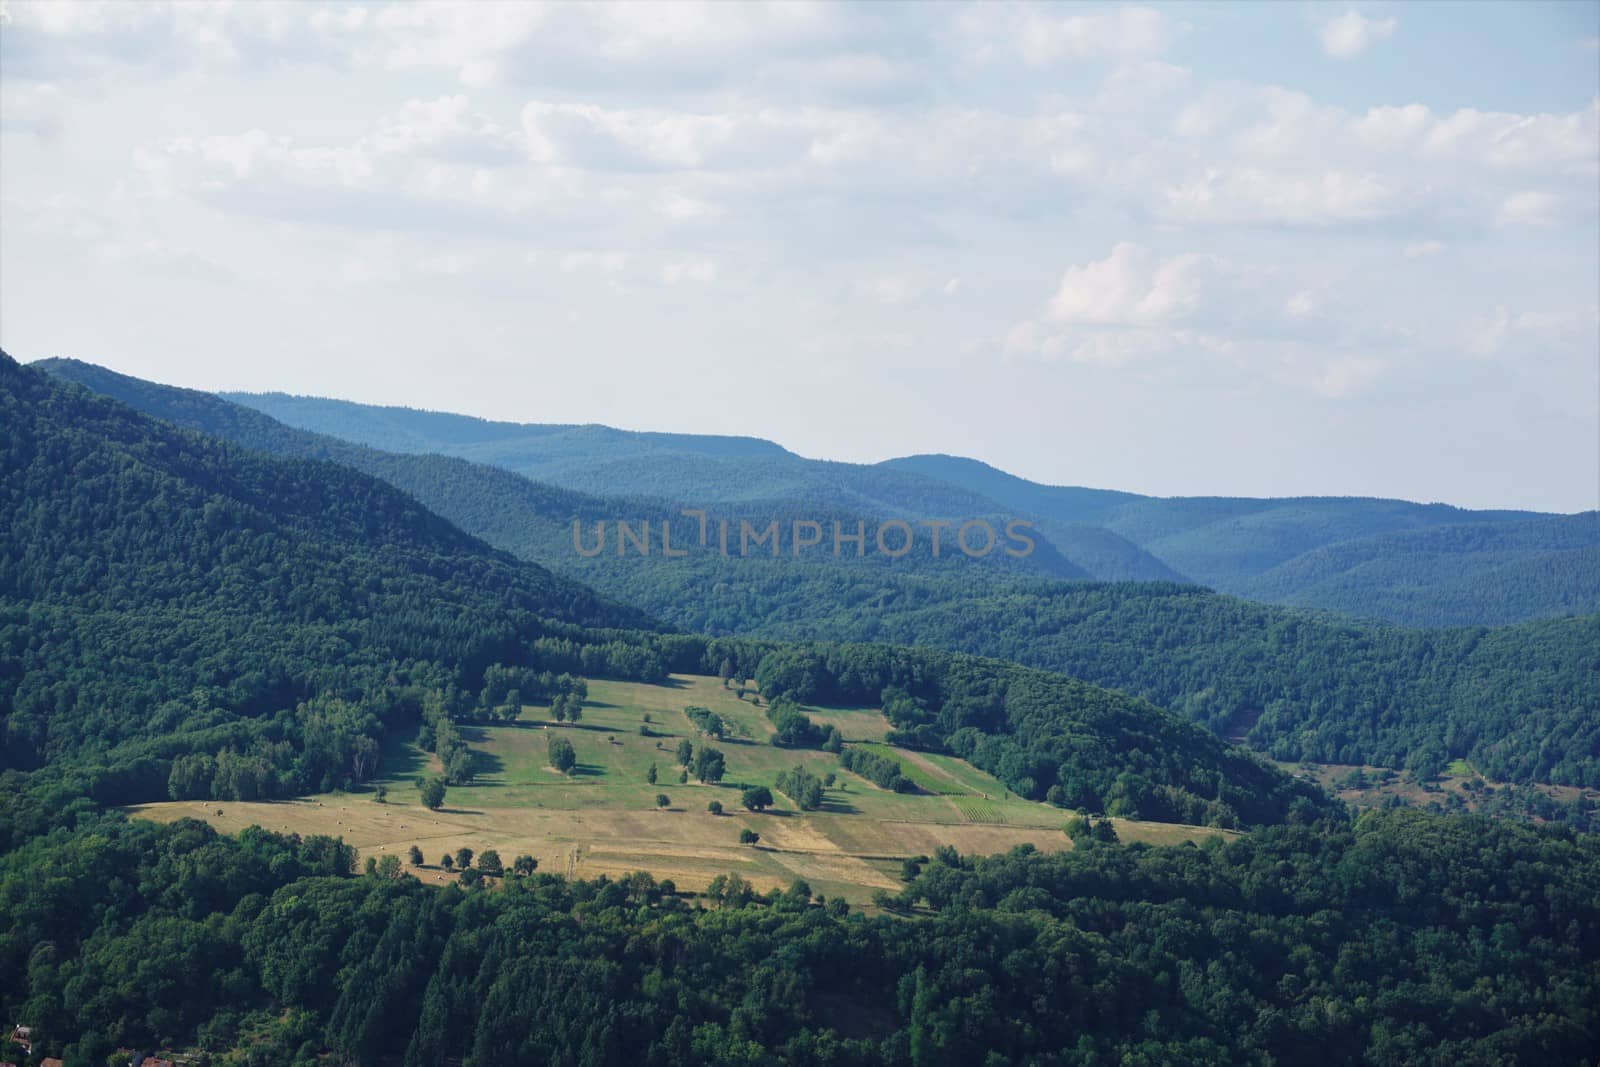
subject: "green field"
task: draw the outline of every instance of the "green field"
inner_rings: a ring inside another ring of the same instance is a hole
[[[897,760],[925,794],[892,793],[844,770],[830,753],[774,748],[764,710],[708,677],[675,675],[665,686],[592,680],[579,724],[555,724],[545,706],[527,706],[514,723],[460,727],[474,754],[475,781],[450,788],[442,811],[429,812],[418,801],[415,780],[438,771],[435,759],[416,746],[414,734],[389,738],[375,785],[387,787],[387,802],[379,804],[372,791],[272,802],[174,802],[135,809],[149,818],[199,817],[231,832],[254,823],[273,830],[341,835],[366,855],[403,854],[415,843],[429,863],[418,876],[442,880],[439,857],[459,847],[496,848],[507,861],[521,852],[537,857],[541,869],[571,876],[619,875],[643,868],[686,889],[701,889],[717,874],[737,872],[763,889],[804,878],[819,892],[864,901],[874,889],[894,889],[901,859],[950,845],[965,853],[996,853],[1026,842],[1046,851],[1068,848],[1063,811],[1011,796],[998,781],[954,757],[917,753],[880,744],[886,724],[876,710],[805,709],[819,722],[838,726],[845,737]],[[820,810],[803,814],[775,786],[778,775],[800,763],[819,777],[837,776]],[[674,751],[684,739],[723,751],[727,770],[722,784],[682,783]],[[1166,843],[1220,833],[1212,829],[1118,821],[1122,839]],[[693,704],[713,710],[742,735],[715,741],[700,736],[683,712]],[[549,737],[565,737],[574,747],[578,765],[565,776],[548,766]],[[776,805],[764,813],[745,812],[739,801],[745,785],[773,787]],[[748,828],[762,835],[757,847],[739,845],[740,830]],[[706,805],[719,800],[726,814],[711,815]],[[667,809],[657,809],[658,793],[670,798]],[[657,768],[657,784],[646,781],[651,764]]]

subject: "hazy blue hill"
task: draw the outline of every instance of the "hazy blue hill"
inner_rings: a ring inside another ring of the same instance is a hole
[[[1037,525],[1050,542],[1098,581],[1165,581],[1187,583],[1193,580],[1124,537],[1104,527],[1083,523],[1068,523],[1041,518]]]
[[[1008,508],[981,494],[939,479],[887,467],[804,459],[771,442],[753,438],[624,431],[602,426],[545,426],[496,423],[466,417],[275,394],[223,394],[225,398],[260,411],[292,426],[391,451],[437,452],[505,468],[537,480],[600,496],[645,495],[704,503],[750,503],[776,500],[909,518],[941,518],[999,514]]]
[[[1541,516],[1530,512],[1469,511],[1444,505],[1364,498],[1294,498],[1259,500],[1232,498],[1176,498],[1143,500],[1125,506],[1112,515],[1105,524],[1195,580],[1232,592],[1239,582],[1319,547],[1378,535],[1462,523],[1513,522]]]
[[[1600,511],[1576,515],[1496,523],[1455,525],[1399,533],[1322,547],[1239,583],[1235,592],[1269,602],[1310,605],[1422,625],[1460,625],[1517,621],[1547,615],[1573,615],[1600,612]]]
[[[674,523],[674,545],[698,550],[696,522],[681,515],[687,504],[655,496],[589,494],[536,481],[500,467],[445,455],[390,452],[286,425],[265,414],[211,394],[148,382],[75,360],[42,360],[32,366],[125,402],[149,414],[253,448],[278,454],[334,460],[381,478],[406,491],[430,509],[491,544],[603,587],[614,582],[607,574],[652,565],[606,552],[593,560],[580,557],[573,549],[572,523],[629,521],[636,528],[647,520],[657,532],[665,520]],[[870,531],[884,511],[917,515],[916,511],[890,504],[938,501],[939,508],[995,509],[999,505],[940,483],[902,475],[879,476],[869,468],[824,463],[817,470],[809,499],[800,489],[790,498],[695,502],[719,518],[729,519],[737,543],[739,519],[746,519],[758,530],[776,518],[784,530],[795,518],[817,522],[830,532],[835,521],[847,532],[863,522]],[[924,537],[906,558],[892,561],[873,553],[856,560],[847,550],[840,558],[841,564],[873,570],[940,572],[970,568],[1062,578],[1086,578],[1090,575],[1040,536],[1032,555],[1018,561],[998,551],[979,563],[947,551],[941,559],[931,558],[931,541]],[[680,566],[715,567],[728,562],[698,558]],[[998,532],[1007,516],[989,515]],[[918,484],[908,495],[905,484],[908,478]],[[705,459],[713,470],[721,460]],[[868,472],[856,481],[855,471]]]
[[[923,454],[887,460],[879,466],[912,472],[958,485],[1020,510],[1065,523],[1099,524],[1122,505],[1147,498],[1136,494],[1112,490],[1046,485],[1024,479],[970,458],[941,454]]]
[[[1370,539],[1453,526],[1514,523],[1550,517],[1524,511],[1475,511],[1443,505],[1370,498],[1156,498],[1111,490],[1039,484],[964,457],[919,454],[870,465],[809,460],[762,439],[630,432],[599,426],[538,426],[279,394],[233,395],[234,399],[294,426],[388,451],[435,452],[507,469],[548,484],[603,498],[642,497],[753,509],[773,504],[831,514],[913,518],[1029,518],[1069,565],[1040,560],[1042,573],[1110,580],[1194,581],[1236,594],[1417,624],[1493,623],[1543,617],[1587,609],[1591,564],[1583,549],[1534,558],[1522,549],[1486,547],[1470,559],[1457,555],[1470,574],[1444,568],[1349,566],[1323,574],[1318,563],[1267,577],[1274,569],[1336,544],[1377,558],[1404,547],[1384,541],[1364,550],[1349,547]],[[1470,575],[1485,575],[1482,589]]]
[[[436,451],[451,454],[476,453],[467,457],[513,468],[571,456],[596,457],[662,451],[704,456],[757,456],[790,455],[774,442],[751,437],[626,431],[599,425],[513,423],[440,412],[277,393],[223,393],[224,398],[260,411],[289,425],[393,451]]]

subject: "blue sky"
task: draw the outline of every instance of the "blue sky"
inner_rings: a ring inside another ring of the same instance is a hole
[[[19,359],[72,355],[141,376],[206,388],[279,389],[525,420],[764,435],[809,456],[866,461],[925,450],[967,453],[1036,480],[1170,494],[1355,494],[1571,511],[1598,505],[1600,446],[1600,5],[1527,3],[1060,5],[614,5],[6,4],[0,27],[0,342]]]

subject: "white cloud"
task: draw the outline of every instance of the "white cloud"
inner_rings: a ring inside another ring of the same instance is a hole
[[[1255,221],[1317,226],[1374,220],[1390,215],[1399,207],[1396,195],[1376,172],[1354,173],[1336,170],[1319,173],[1284,172],[1255,167],[1239,167],[1226,170],[1213,168],[1205,174],[1165,190],[1165,210],[1172,218],[1196,221],[1245,222]]]
[[[1098,57],[1135,57],[1159,54],[1169,46],[1176,32],[1170,20],[1159,11],[1139,6],[1125,6],[1109,10],[1080,14],[1059,15],[1055,7],[1027,8],[1015,29],[1017,49],[1026,63],[1033,66]],[[993,9],[984,8],[978,18],[995,18]]]
[[[583,273],[587,272],[616,273],[625,269],[629,261],[629,256],[626,252],[612,251],[603,252],[591,251],[569,252],[561,257],[559,268],[564,273]]]
[[[1555,220],[1559,201],[1554,195],[1538,191],[1520,191],[1504,199],[1498,214],[1499,224],[1507,226],[1526,226],[1549,227]]]
[[[1357,355],[1334,360],[1312,379],[1312,386],[1317,393],[1330,398],[1343,398],[1372,386],[1387,369],[1385,362],[1374,357]]]
[[[664,217],[674,221],[683,221],[713,218],[724,213],[722,208],[699,198],[685,194],[675,189],[664,189],[657,197],[655,203],[656,211]]]
[[[662,282],[669,285],[690,284],[706,284],[715,281],[718,276],[718,264],[710,259],[696,257],[666,262],[661,267],[659,276]]]
[[[1158,260],[1146,249],[1129,241],[1117,244],[1106,259],[1067,269],[1048,307],[1048,318],[1060,323],[1136,325],[1176,320],[1193,313],[1199,306],[1206,273],[1214,264],[1204,256],[1189,254]]]
[[[1394,33],[1397,24],[1394,18],[1371,19],[1352,9],[1324,22],[1318,30],[1318,36],[1324,53],[1332,58],[1346,60],[1355,58],[1376,43],[1387,39]]]

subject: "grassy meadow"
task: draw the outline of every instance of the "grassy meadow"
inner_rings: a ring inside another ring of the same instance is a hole
[[[889,725],[876,709],[804,709],[818,724],[837,726],[846,740],[895,759],[925,793],[895,794],[843,769],[831,753],[773,747],[765,711],[708,676],[674,676],[667,685],[592,680],[579,724],[553,722],[548,707],[528,705],[513,723],[460,727],[474,754],[474,782],[450,787],[442,810],[429,812],[420,802],[414,782],[439,770],[433,756],[416,746],[413,736],[391,736],[373,789],[272,802],[175,802],[140,806],[139,816],[165,821],[190,815],[230,833],[255,823],[273,831],[340,835],[366,856],[422,849],[427,865],[412,872],[426,879],[445,880],[439,859],[458,848],[497,849],[507,865],[519,853],[535,856],[542,871],[577,877],[614,876],[643,869],[686,890],[702,890],[717,874],[738,873],[762,890],[803,878],[818,892],[862,902],[876,889],[896,887],[901,860],[950,844],[963,853],[994,853],[1028,842],[1043,851],[1069,848],[1063,811],[1015,797],[996,779],[953,757],[896,749],[882,743]],[[778,775],[800,763],[821,778],[837,776],[820,810],[803,813],[775,787]],[[675,752],[684,739],[723,751],[727,771],[720,785],[681,780]],[[1166,844],[1221,832],[1209,829],[1115,820],[1122,840]],[[711,709],[732,727],[720,741],[702,737],[683,712],[694,704]],[[567,775],[548,766],[548,739],[554,734],[572,742],[578,763]],[[776,805],[761,814],[744,811],[739,798],[748,784],[772,787]],[[761,835],[755,847],[738,843],[744,828]],[[376,802],[376,785],[387,787],[386,802]],[[707,812],[711,801],[720,801],[724,815]],[[653,763],[658,782],[646,780]]]

